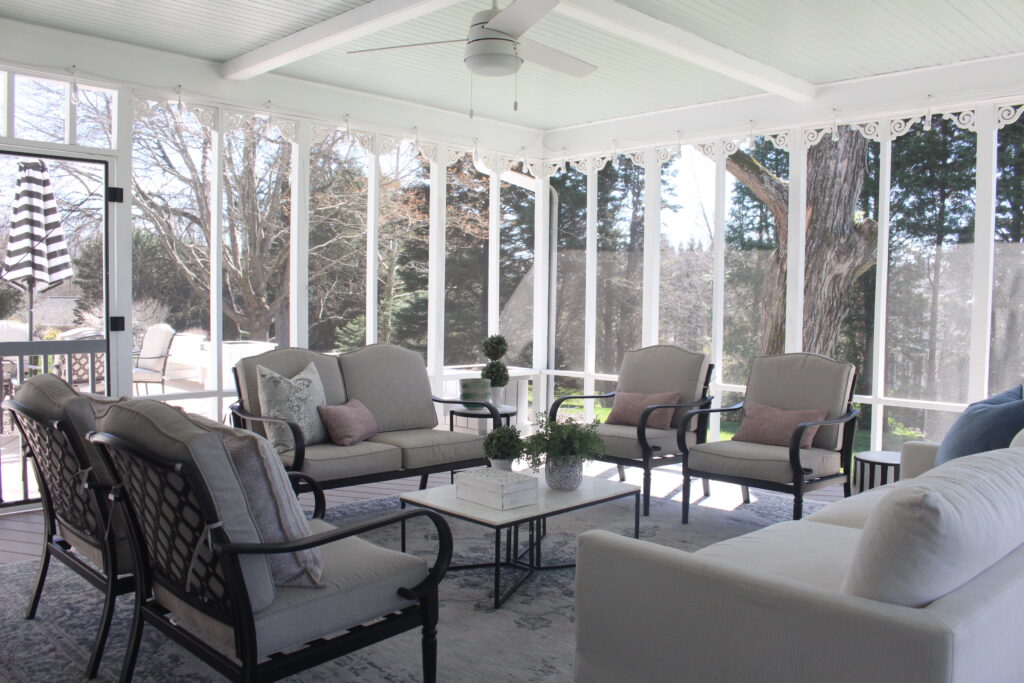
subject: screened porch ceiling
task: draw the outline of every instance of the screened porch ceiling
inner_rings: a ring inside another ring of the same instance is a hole
[[[515,78],[474,78],[473,108],[479,117],[545,130],[801,87],[811,96],[824,84],[908,70],[1024,53],[1024,4],[1016,1],[862,0],[733,0],[566,0],[528,31],[528,37],[569,53],[599,67],[595,73],[576,79],[527,62],[518,74],[519,111],[513,111]],[[92,0],[70,3],[60,0],[5,0],[0,7],[0,17],[224,63],[364,4],[371,0],[132,0]],[[433,11],[272,69],[274,73],[461,113],[469,112],[470,77],[462,62],[462,44],[440,45],[352,55],[350,50],[464,37],[471,15],[490,6],[490,0],[424,0]],[[637,26],[656,27],[662,39],[685,39],[689,34],[713,45],[698,45],[696,51],[717,64],[709,69],[659,47],[619,21],[617,26],[602,25],[601,17],[625,7],[636,12]]]

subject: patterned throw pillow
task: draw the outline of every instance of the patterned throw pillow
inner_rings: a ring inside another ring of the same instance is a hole
[[[796,426],[801,423],[824,420],[828,413],[826,409],[814,410],[784,410],[751,401],[745,401],[743,411],[743,417],[739,428],[732,440],[758,443],[768,445],[789,446]],[[804,430],[799,447],[802,449],[809,448],[819,428],[816,424]]]
[[[317,407],[326,403],[324,388],[314,363],[310,362],[300,373],[290,379],[264,366],[257,365],[258,394],[263,416],[292,420],[298,424],[306,445],[325,442],[328,437],[325,427],[319,416]],[[280,423],[263,423],[270,441],[279,453],[294,450],[294,439],[288,426]]]
[[[648,394],[624,392],[618,391],[614,397],[612,410],[606,420],[606,424],[614,424],[636,426],[644,409],[652,405],[665,405],[678,403],[680,398],[680,392],[669,392]],[[653,411],[648,417],[647,428],[665,430],[669,428],[675,409],[666,408]]]

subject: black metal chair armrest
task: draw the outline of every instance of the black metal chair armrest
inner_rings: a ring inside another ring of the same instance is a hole
[[[807,428],[814,426],[839,425],[844,424],[854,419],[860,414],[860,410],[851,407],[846,413],[836,418],[817,421],[812,421],[798,424],[795,428],[790,443],[790,463],[794,473],[803,472],[802,464],[800,458],[800,443]]]
[[[308,474],[292,470],[286,473],[297,495],[305,491],[300,491],[300,482],[304,483],[308,485],[308,491],[312,493],[314,497],[314,504],[313,517],[317,519],[323,519],[326,509],[326,504],[325,495],[322,486]]]
[[[496,406],[491,402],[466,400],[450,398],[445,398],[432,396],[432,400],[437,403],[446,404],[454,404],[477,405],[486,408],[491,415],[494,429],[501,426],[501,421],[500,412]]]
[[[214,551],[227,554],[272,554],[290,552],[311,548],[421,516],[427,517],[433,523],[438,535],[439,546],[436,559],[428,574],[427,578],[419,584],[410,588],[399,588],[399,595],[407,599],[418,599],[438,585],[447,572],[451,559],[453,548],[453,542],[450,528],[442,516],[433,511],[420,508],[412,508],[382,516],[369,522],[340,527],[301,539],[277,543],[236,543],[214,544]]]
[[[577,395],[563,396],[556,399],[555,400],[549,410],[548,418],[552,421],[556,421],[557,413],[563,402],[573,399],[594,399],[611,398],[615,396],[616,392],[613,391],[605,394],[595,395]]]
[[[304,439],[300,428],[296,422],[283,418],[256,415],[244,410],[237,402],[230,405],[229,409],[233,416],[236,416],[243,421],[266,422],[271,422],[282,423],[288,426],[292,434],[295,446],[292,465],[287,467],[288,470],[300,471],[304,463],[304,454],[305,448]]]
[[[689,422],[694,417],[700,415],[707,415],[715,413],[720,413],[733,412],[743,408],[743,401],[728,407],[718,408],[703,408],[686,412],[680,419],[677,429],[677,444],[681,452],[685,454],[688,453],[688,448],[685,443],[685,434],[688,429]],[[709,397],[701,402],[706,403],[711,399]]]
[[[637,424],[637,438],[645,452],[650,452],[651,450],[646,438],[647,423],[651,414],[656,410],[671,408],[698,408],[708,402],[703,398],[696,401],[687,403],[667,404],[661,404],[646,406],[639,417]]]

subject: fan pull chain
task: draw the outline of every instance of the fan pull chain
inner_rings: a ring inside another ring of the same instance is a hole
[[[514,112],[518,112],[518,75],[519,71],[517,67],[514,76],[514,103],[513,108]],[[518,42],[515,42],[514,53],[517,59],[518,57]]]
[[[470,72],[470,98],[469,117],[471,120],[474,116],[473,102],[474,100],[474,88],[473,90],[474,83],[474,79],[473,74],[474,73]]]

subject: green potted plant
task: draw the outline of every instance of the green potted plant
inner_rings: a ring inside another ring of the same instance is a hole
[[[545,464],[545,479],[550,489],[573,490],[579,487],[582,480],[582,466],[584,462],[604,453],[604,443],[597,431],[597,423],[580,423],[570,418],[563,422],[551,421],[543,414],[538,414],[538,431],[524,440],[524,449],[530,465],[535,471]]]
[[[490,431],[483,443],[483,449],[485,454],[491,462],[491,466],[498,469],[511,470],[512,462],[522,456],[524,443],[516,426],[502,425]]]
[[[501,359],[508,352],[508,341],[501,335],[493,335],[486,338],[482,344],[483,352],[488,361],[481,371],[481,378],[489,380],[492,393],[492,401],[496,404],[504,403],[504,388],[509,382],[509,374],[507,366]]]

